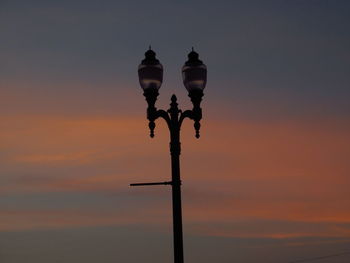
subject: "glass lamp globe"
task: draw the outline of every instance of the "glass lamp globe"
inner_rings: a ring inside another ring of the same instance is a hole
[[[142,88],[145,92],[150,91],[158,91],[162,83],[163,79],[163,67],[160,63],[156,58],[156,54],[153,50],[149,49],[145,54],[145,58],[141,63],[138,68],[139,81]]]
[[[185,64],[182,69],[182,73],[183,81],[184,85],[188,91],[189,92],[203,91],[206,85],[207,79],[207,69],[206,67],[200,59],[199,61],[199,54],[192,50],[188,55],[188,60]]]

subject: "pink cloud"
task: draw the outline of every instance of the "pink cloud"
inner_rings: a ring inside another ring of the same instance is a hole
[[[350,154],[350,127],[346,121],[338,120],[324,120],[318,119],[311,123],[303,120],[265,123],[261,122],[204,120],[202,137],[199,141],[194,138],[191,124],[186,122],[183,128],[182,150],[182,176],[184,183],[184,215],[186,221],[203,223],[217,222],[211,229],[201,228],[202,233],[254,236],[287,237],[317,234],[297,228],[277,231],[269,225],[264,233],[257,231],[255,233],[223,230],[217,227],[220,223],[235,223],[239,221],[272,220],[294,222],[304,222],[312,224],[325,223],[332,225],[350,222],[350,214],[347,209],[350,205],[350,195],[348,190],[350,169],[347,158]],[[1,187],[2,193],[96,192],[104,193],[127,189],[130,182],[167,180],[169,176],[168,134],[164,123],[158,122],[156,138],[152,140],[148,138],[147,121],[143,118],[134,118],[122,115],[105,117],[81,116],[70,117],[58,116],[21,116],[1,117],[1,123],[6,124],[0,131],[2,147],[5,153],[2,160],[2,174],[13,173]],[[339,236],[342,230],[326,227],[321,235]],[[65,225],[64,221],[53,221],[53,225]],[[125,215],[125,223],[130,219],[133,223],[132,215]],[[97,220],[93,224],[104,224],[110,222]],[[151,189],[146,193],[150,195],[158,194]],[[40,228],[40,224],[30,223],[30,217],[28,223]],[[153,217],[146,210],[145,216]],[[165,216],[158,222],[166,222]]]

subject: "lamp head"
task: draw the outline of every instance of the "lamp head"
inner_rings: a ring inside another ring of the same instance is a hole
[[[145,54],[145,60],[144,58],[138,68],[139,81],[141,86],[145,93],[150,92],[158,92],[163,80],[163,67],[160,63],[158,59],[156,59],[156,53],[150,48]]]
[[[184,86],[185,86],[189,93],[194,92],[197,90],[204,92],[203,91],[206,85],[207,77],[207,69],[206,67],[200,59],[199,61],[199,55],[192,49],[192,50],[188,55],[188,61],[185,62],[185,64],[182,69],[182,74]]]

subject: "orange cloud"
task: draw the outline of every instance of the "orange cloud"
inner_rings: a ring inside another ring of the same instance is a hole
[[[1,218],[0,231],[13,231],[26,230],[51,228],[66,228],[77,227],[100,226],[126,225],[141,224],[155,225],[164,223],[160,220],[162,217],[160,210],[149,209],[147,210],[152,211],[152,216],[144,216],[140,217],[144,209],[139,209],[135,211],[131,211],[127,214],[119,213],[115,210],[113,211],[109,211],[101,209],[98,211],[88,211],[79,209],[75,210],[63,210],[59,209],[45,210],[15,210],[1,210]]]
[[[303,120],[264,123],[253,121],[233,121],[204,120],[201,140],[194,139],[192,125],[186,121],[183,128],[182,147],[182,178],[184,182],[184,220],[189,223],[196,222],[202,223],[217,222],[212,227],[202,226],[200,231],[214,235],[252,235],[278,237],[309,235],[317,235],[316,231],[310,232],[297,228],[276,231],[270,224],[265,232],[257,231],[220,229],[220,224],[265,220],[300,222],[311,224],[325,223],[330,225],[319,231],[322,235],[339,236],[343,230],[336,229],[336,224],[350,223],[350,214],[347,209],[350,205],[350,194],[348,190],[350,169],[347,158],[350,154],[350,127],[346,121],[338,120],[315,120],[311,123]],[[25,116],[1,117],[1,123],[6,124],[0,131],[1,144],[3,149],[1,168],[5,180],[1,187],[1,193],[13,193],[88,192],[104,193],[128,189],[128,183],[135,182],[165,180],[169,179],[170,165],[168,147],[168,133],[163,122],[157,122],[156,138],[152,140],[148,138],[147,121],[143,118],[134,118],[126,116],[93,117],[89,116],[66,117]],[[146,195],[158,194],[151,188]],[[148,212],[144,211],[146,216],[152,217]]]

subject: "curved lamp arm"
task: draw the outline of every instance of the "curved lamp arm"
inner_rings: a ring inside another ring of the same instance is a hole
[[[179,121],[180,128],[182,124],[182,123],[186,117],[187,118],[188,118],[192,120],[194,119],[194,118],[193,114],[194,115],[192,110],[185,110],[185,111],[181,113]]]
[[[187,110],[180,114],[179,125],[181,128],[182,123],[185,118],[190,118],[188,119],[194,120],[194,126],[196,133],[196,138],[199,138],[200,136],[200,121],[202,117],[202,111],[200,107],[197,108],[197,107],[192,110]]]
[[[170,128],[171,122],[170,118],[167,112],[163,110],[158,110],[154,107],[149,107],[147,111],[147,117],[149,121],[150,137],[153,138],[154,136],[154,131],[156,124],[155,125],[155,120],[161,117],[162,118],[166,121],[167,124]]]

